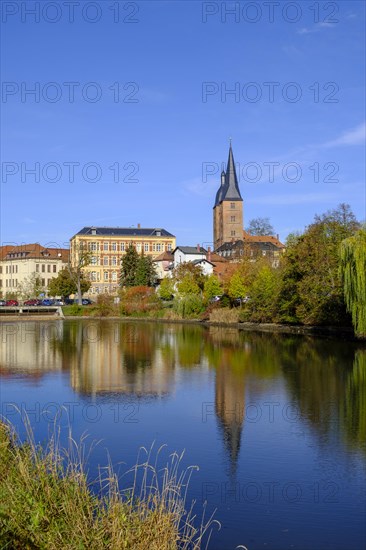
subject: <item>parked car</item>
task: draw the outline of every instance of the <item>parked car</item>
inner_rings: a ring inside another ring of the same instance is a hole
[[[82,305],[91,305],[93,302],[89,299],[83,298],[82,301]]]
[[[19,304],[17,300],[7,300],[5,305],[8,306],[18,306]]]
[[[65,298],[65,305],[73,305],[75,303],[74,300],[74,299],[69,298]]]
[[[62,306],[66,304],[62,301],[63,300],[57,299],[55,301],[54,299],[54,304],[52,305],[58,306]]]
[[[41,305],[41,301],[37,299],[31,299],[24,301],[24,305],[27,306],[37,306]]]
[[[6,305],[6,301],[4,300],[0,300],[0,306],[5,306]]]
[[[42,299],[41,305],[44,306],[53,306],[54,304],[54,300],[50,299],[44,299],[43,301]]]

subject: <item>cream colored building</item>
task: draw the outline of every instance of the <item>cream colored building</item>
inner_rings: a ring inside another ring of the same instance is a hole
[[[176,237],[163,228],[141,228],[139,224],[137,228],[107,227],[85,227],[70,239],[70,256],[72,266],[77,267],[81,250],[87,250],[91,252],[91,263],[82,270],[92,283],[88,295],[96,295],[102,293],[116,294],[119,288],[120,269],[121,261],[129,245],[133,244],[139,254],[143,253],[153,259],[159,256],[162,252],[175,250],[176,244]]]
[[[37,243],[32,244],[25,244],[17,246],[4,246],[0,247],[0,290],[3,296],[12,293],[19,293],[22,287],[32,274],[38,274],[45,292],[52,277],[57,277],[59,271],[68,266],[69,250],[58,248],[46,248]]]

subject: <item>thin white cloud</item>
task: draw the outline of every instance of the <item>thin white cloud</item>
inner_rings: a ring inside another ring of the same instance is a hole
[[[347,131],[346,131],[336,138],[323,144],[322,147],[334,147],[343,145],[348,146],[359,145],[364,144],[365,140],[366,128],[366,123],[364,122],[356,127]]]
[[[327,28],[333,28],[338,23],[334,22],[321,22],[309,27],[303,27],[299,29],[296,30],[297,34],[302,35],[316,33],[321,31],[322,29]]]

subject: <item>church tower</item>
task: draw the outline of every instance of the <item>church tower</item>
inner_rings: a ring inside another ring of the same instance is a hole
[[[221,184],[217,192],[213,212],[213,230],[214,250],[226,242],[241,240],[243,239],[243,200],[241,196],[238,184],[231,142],[230,143],[229,154],[226,173],[223,171],[221,175]]]

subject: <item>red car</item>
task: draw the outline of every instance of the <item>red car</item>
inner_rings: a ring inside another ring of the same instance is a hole
[[[41,302],[37,299],[29,299],[24,302],[24,305],[29,306],[39,306]]]
[[[19,305],[17,300],[7,300],[6,302],[6,306],[17,306]]]

